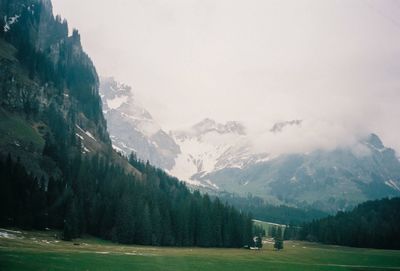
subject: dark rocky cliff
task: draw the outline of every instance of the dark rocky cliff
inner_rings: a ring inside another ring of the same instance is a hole
[[[85,154],[101,154],[112,157],[119,163],[126,164],[112,151],[111,144],[101,106],[101,100],[98,93],[99,81],[96,70],[91,60],[82,48],[79,32],[75,29],[70,36],[67,22],[59,16],[54,17],[51,2],[46,0],[0,0],[0,18],[4,18],[0,23],[0,108],[1,112],[0,131],[0,152],[3,157],[9,153],[19,158],[30,171],[45,176],[58,175],[67,161],[78,155]],[[131,166],[126,166],[131,171]]]

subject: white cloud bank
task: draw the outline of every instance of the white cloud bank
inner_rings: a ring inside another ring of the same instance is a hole
[[[330,148],[334,146],[345,144],[366,133],[375,132],[381,136],[386,144],[400,150],[400,3],[395,0],[261,0],[103,0],[54,0],[55,11],[68,19],[69,23],[81,31],[84,46],[94,61],[100,73],[104,75],[112,75],[124,82],[132,85],[148,109],[166,130],[192,125],[206,116],[220,121],[237,120],[245,122],[260,148],[287,150],[311,149],[317,147]],[[301,132],[293,128],[278,138],[263,132],[269,130],[276,121],[304,119]]]

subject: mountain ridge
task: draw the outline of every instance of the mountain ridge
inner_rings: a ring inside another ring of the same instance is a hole
[[[276,155],[266,152],[257,152],[251,139],[247,133],[246,128],[242,123],[235,121],[219,123],[212,119],[207,118],[187,128],[169,132],[170,139],[179,147],[171,167],[166,169],[170,174],[179,178],[195,188],[199,188],[212,193],[231,192],[246,197],[248,192],[275,204],[284,204],[295,206],[313,207],[328,212],[349,208],[365,200],[378,198],[382,196],[400,195],[400,165],[394,150],[385,147],[379,137],[372,133],[347,146],[338,147],[330,150],[317,150],[307,153],[289,153],[281,155]],[[289,120],[275,123],[269,131],[277,138],[290,126],[302,129],[303,120]],[[141,153],[137,152],[139,158]]]
[[[132,152],[136,153],[140,159],[167,170],[172,168],[175,163],[175,158],[180,152],[180,148],[173,140],[154,120],[151,115],[135,98],[131,87],[119,83],[112,78],[108,77],[101,77],[100,94],[102,98],[103,108],[104,115],[108,122],[108,128],[111,134],[111,140],[115,149],[122,152],[127,156]]]

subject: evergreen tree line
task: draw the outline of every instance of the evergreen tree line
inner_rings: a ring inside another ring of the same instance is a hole
[[[19,160],[15,161],[11,160],[11,155],[8,155],[6,159],[0,161],[0,224],[4,226],[15,226],[13,225],[23,226],[28,228],[43,229],[46,225],[45,221],[47,200],[44,188],[44,179],[39,179],[27,173],[25,169],[22,165]]]
[[[1,194],[0,199],[0,222],[2,226],[10,226],[34,229],[54,228],[63,230],[62,238],[70,240],[86,233],[120,243],[133,244],[172,246],[231,247],[240,247],[250,243],[254,232],[250,216],[222,203],[218,199],[212,200],[206,195],[202,195],[198,192],[191,193],[184,184],[171,177],[164,172],[144,163],[143,180],[125,174],[123,169],[98,156],[77,158],[71,164],[69,168],[71,173],[68,179],[57,180],[50,178],[47,182],[28,174],[18,160],[14,161],[10,155],[0,165]],[[142,163],[135,159],[132,163]]]
[[[328,216],[328,214],[322,211],[314,209],[306,209],[291,207],[283,205],[278,206],[269,204],[263,199],[259,197],[250,194],[246,197],[241,197],[237,195],[229,193],[218,194],[218,196],[221,200],[226,201],[242,211],[251,212],[252,216],[256,219],[269,222],[293,226],[293,231],[295,226],[299,226],[307,222]]]
[[[316,241],[328,244],[343,245],[357,247],[382,248],[391,249],[400,249],[400,198],[394,198],[390,199],[386,199],[365,202],[359,205],[351,211],[347,212],[338,212],[335,216],[331,216],[303,225],[300,235],[301,240]]]

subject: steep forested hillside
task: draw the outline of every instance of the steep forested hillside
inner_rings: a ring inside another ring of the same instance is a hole
[[[87,233],[124,243],[163,245],[183,245],[239,247],[251,240],[252,226],[250,217],[216,200],[211,201],[208,196],[192,193],[181,183],[160,170],[138,160],[133,155],[129,160],[113,152],[102,111],[98,89],[98,76],[90,58],[83,52],[78,31],[74,30],[71,36],[68,35],[68,24],[58,16],[53,18],[51,2],[47,0],[0,0],[0,35],[0,186],[0,225],[40,229],[48,227],[63,229],[63,238],[67,240]]]
[[[347,212],[340,212],[333,216],[314,221],[311,223],[304,225],[301,234],[302,239],[306,240],[324,242],[322,243],[362,247],[382,248],[395,249],[400,249],[400,198],[393,198],[366,202],[357,206],[354,210]]]
[[[130,243],[155,245],[239,247],[251,240],[252,226],[250,217],[242,214],[232,207],[227,207],[217,199],[211,201],[208,196],[202,196],[197,192],[191,194],[184,184],[153,167],[131,158],[130,162],[139,167],[146,176],[145,181],[140,181],[132,175],[127,175],[124,170],[97,156],[77,158],[70,178],[58,180],[52,178],[47,182],[26,172],[20,161],[13,161],[10,156],[4,162],[0,161],[0,176],[2,189],[0,193],[0,225],[21,227],[30,229],[59,228],[64,230],[62,238],[69,240],[84,233],[88,233],[107,239],[122,243]]]

